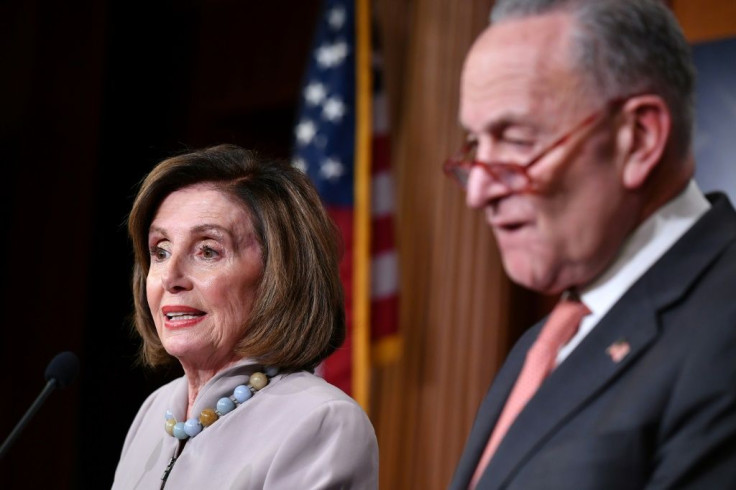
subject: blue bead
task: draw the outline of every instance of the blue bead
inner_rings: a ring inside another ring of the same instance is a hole
[[[230,398],[224,397],[219,399],[217,403],[217,409],[216,407],[217,412],[221,415],[227,414],[235,408],[234,402]]]
[[[279,371],[279,368],[275,366],[271,366],[266,368],[265,369],[265,373],[268,377],[272,377],[277,375]]]
[[[177,422],[174,426],[173,430],[173,434],[177,439],[184,440],[188,438],[189,436],[185,431],[185,426],[184,422]]]
[[[172,410],[167,410],[165,414],[165,420],[169,420],[170,419],[175,417],[171,411]]]
[[[238,403],[243,403],[248,400],[252,396],[252,392],[246,385],[240,385],[235,388],[234,392],[234,396]]]
[[[189,418],[184,425],[184,431],[189,437],[193,437],[200,433],[202,429],[202,427],[197,418]]]

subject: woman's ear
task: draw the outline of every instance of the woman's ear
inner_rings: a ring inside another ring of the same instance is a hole
[[[622,182],[625,187],[632,190],[640,188],[663,158],[671,130],[671,117],[670,112],[665,102],[659,95],[642,95],[630,98],[623,105],[622,112],[625,122],[625,126],[628,130],[626,136],[618,140],[626,147],[623,148],[625,157],[622,174]]]

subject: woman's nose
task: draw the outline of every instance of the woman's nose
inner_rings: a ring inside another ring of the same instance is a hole
[[[172,256],[165,262],[164,269],[162,276],[162,285],[166,291],[174,293],[189,290],[192,288],[192,283],[186,265],[185,260],[177,256]]]

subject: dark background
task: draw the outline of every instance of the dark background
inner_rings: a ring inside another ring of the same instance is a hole
[[[259,2],[238,0],[82,0],[74,2],[12,0],[0,3],[0,144],[2,187],[0,194],[2,297],[0,437],[4,440],[45,384],[43,374],[48,361],[59,351],[72,350],[82,359],[80,377],[72,387],[53,393],[0,464],[0,487],[9,489],[66,488],[109,488],[126,431],[141,402],[155,388],[178,373],[153,373],[135,365],[137,345],[130,328],[131,297],[129,287],[132,257],[124,223],[139,181],[160,160],[182,150],[226,142],[238,144],[273,156],[288,157],[301,84],[320,0]]]

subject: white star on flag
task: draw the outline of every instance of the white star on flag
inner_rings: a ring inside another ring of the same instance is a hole
[[[293,167],[299,170],[303,173],[307,173],[307,164],[305,160],[303,158],[299,157],[294,157],[296,158],[293,158],[291,163]]]
[[[310,120],[302,120],[296,127],[295,132],[296,138],[299,144],[306,145],[310,143],[316,134],[317,130],[315,124]]]
[[[348,46],[343,40],[330,45],[324,45],[316,50],[316,58],[319,65],[324,68],[334,67],[342,63],[347,55]]]
[[[343,41],[339,41],[333,45],[334,56],[337,58],[337,62],[340,63],[344,60],[348,53],[348,47],[347,43]]]
[[[344,9],[339,7],[336,7],[329,11],[328,16],[328,22],[333,29],[337,30],[341,28],[344,24],[346,19],[346,13]]]
[[[345,105],[339,97],[335,97],[333,96],[326,100],[323,109],[322,113],[323,117],[329,121],[334,122],[338,121],[342,118],[345,113]]]
[[[332,181],[338,180],[344,173],[344,167],[342,163],[338,160],[334,158],[328,158],[322,162],[320,169],[320,174],[324,179]]]
[[[309,105],[315,106],[320,104],[325,98],[327,94],[325,86],[321,83],[317,82],[311,82],[305,87],[304,91],[304,95],[305,99]]]

